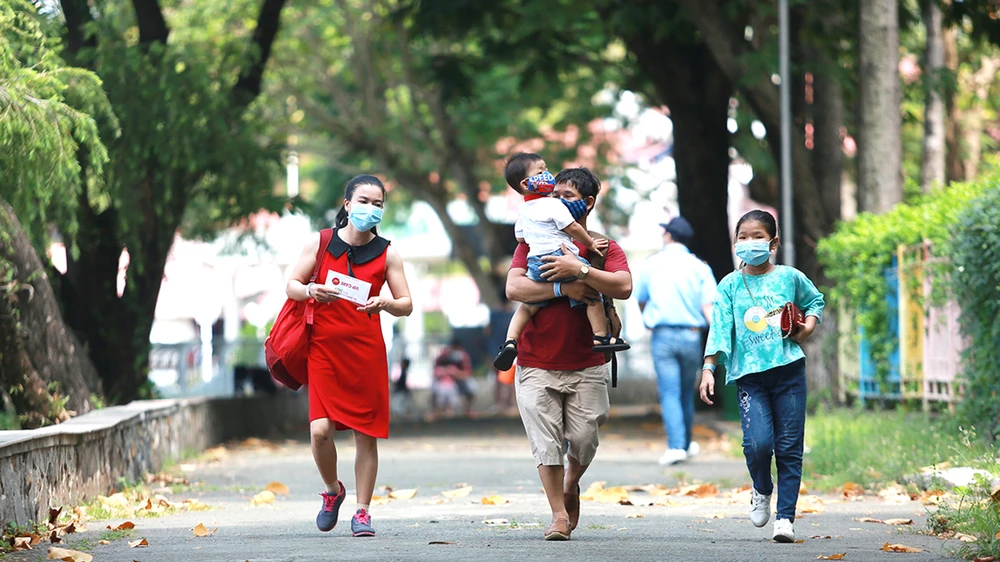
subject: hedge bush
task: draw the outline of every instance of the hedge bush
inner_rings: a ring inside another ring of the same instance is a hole
[[[962,333],[970,341],[962,356],[964,391],[959,407],[959,414],[964,423],[974,427],[990,442],[1000,437],[1000,175],[993,175],[981,196],[972,201],[959,215],[949,250],[952,262],[951,287],[961,311],[960,322]]]
[[[882,214],[862,213],[853,221],[841,223],[833,234],[818,243],[817,252],[826,274],[833,284],[826,292],[836,307],[854,313],[856,326],[863,329],[868,340],[878,379],[884,383],[889,373],[889,356],[899,345],[889,332],[889,312],[884,271],[889,267],[899,245],[913,245],[929,239],[937,255],[949,255],[948,247],[954,236],[959,215],[975,199],[983,194],[990,182],[978,181],[973,183],[955,183],[922,196]],[[992,174],[992,180],[996,179],[1000,174]]]

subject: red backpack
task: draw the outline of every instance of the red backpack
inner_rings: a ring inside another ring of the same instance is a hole
[[[273,378],[279,383],[293,390],[297,390],[303,385],[308,383],[307,361],[315,301],[311,299],[298,301],[288,298],[272,326],[268,337],[264,343],[266,363]],[[316,282],[323,256],[332,238],[333,229],[321,229],[320,234],[320,242],[316,257],[316,263],[309,283]]]

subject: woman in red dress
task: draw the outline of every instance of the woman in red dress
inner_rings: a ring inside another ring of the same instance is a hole
[[[386,191],[380,180],[372,175],[360,175],[349,181],[345,189],[345,202],[338,214],[331,242],[323,253],[316,283],[310,283],[320,242],[318,234],[306,245],[286,287],[288,297],[300,301],[312,298],[316,303],[308,359],[308,383],[312,453],[326,489],[322,494],[323,506],[317,517],[317,527],[324,532],[334,529],[346,492],[337,472],[337,452],[333,438],[335,430],[353,430],[356,447],[355,472],[358,510],[352,519],[352,535],[357,536],[374,536],[369,510],[378,468],[377,438],[388,438],[389,416],[389,386],[386,347],[383,339],[379,313],[384,311],[395,316],[408,316],[412,310],[412,304],[400,257],[387,240],[377,235],[375,227],[381,220]],[[326,283],[330,271],[372,283],[365,305],[359,305],[340,297],[335,285]],[[382,285],[388,283],[392,298],[380,296]]]

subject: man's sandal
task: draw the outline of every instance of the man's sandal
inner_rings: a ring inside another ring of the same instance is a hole
[[[517,356],[517,342],[512,339],[508,339],[500,348],[500,350],[493,363],[495,368],[499,371],[508,371],[512,366],[514,361]]]
[[[565,519],[555,519],[544,532],[544,537],[546,541],[565,541],[570,540],[571,532],[569,521]]]
[[[631,347],[628,343],[621,339],[610,335],[606,335],[602,336],[594,335],[593,340],[596,344],[592,347],[592,351],[597,352],[618,352],[627,350]]]

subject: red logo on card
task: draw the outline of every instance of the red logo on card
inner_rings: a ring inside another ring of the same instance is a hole
[[[340,280],[339,278],[335,278],[332,280],[332,284],[335,286],[340,284]]]

